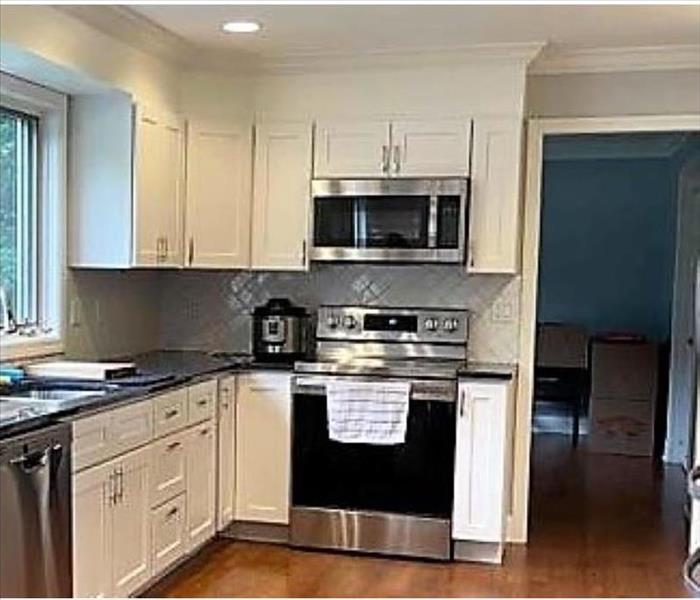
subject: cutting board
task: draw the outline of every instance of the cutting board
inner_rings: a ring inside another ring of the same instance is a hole
[[[134,363],[126,362],[115,363],[105,362],[59,361],[27,365],[24,370],[28,375],[36,377],[46,377],[100,381],[110,380],[121,377],[133,376],[137,373]]]

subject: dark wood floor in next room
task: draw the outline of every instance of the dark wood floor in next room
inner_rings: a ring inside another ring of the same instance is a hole
[[[538,435],[534,442],[531,538],[529,545],[509,547],[503,567],[453,563],[447,564],[300,551],[273,545],[216,541],[149,591],[149,595],[174,597],[283,596],[686,596],[680,573],[685,553],[685,527],[683,517],[684,485],[681,468],[655,468],[647,459],[589,454],[584,449],[572,451],[565,435]]]

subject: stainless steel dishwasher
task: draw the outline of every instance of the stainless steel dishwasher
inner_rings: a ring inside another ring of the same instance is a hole
[[[71,429],[69,424],[59,424],[0,441],[0,597],[72,597],[71,464]]]

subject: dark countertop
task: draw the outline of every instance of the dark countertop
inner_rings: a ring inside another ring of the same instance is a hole
[[[517,373],[517,365],[506,363],[495,363],[473,362],[467,364],[458,371],[458,377],[466,379],[488,379],[509,380],[514,378]]]
[[[129,385],[117,385],[103,393],[85,397],[64,403],[59,410],[37,404],[32,406],[32,410],[17,417],[0,423],[0,439],[37,429],[61,419],[139,400],[169,388],[180,386],[200,378],[210,377],[217,374],[229,372],[233,373],[254,370],[293,370],[293,365],[274,363],[261,363],[253,361],[251,356],[243,354],[239,355],[213,356],[209,353],[198,351],[188,351],[169,350],[149,352],[130,357],[120,357],[120,360],[134,361],[140,376],[127,380]]]

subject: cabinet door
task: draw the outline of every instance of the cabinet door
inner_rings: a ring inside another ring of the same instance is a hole
[[[110,434],[110,444],[114,455],[130,450],[147,443],[153,439],[153,403],[149,400],[139,402],[111,411]]]
[[[73,514],[73,597],[112,597],[111,578],[111,542],[109,532],[113,488],[112,464],[105,464],[87,469],[73,476],[72,506]]]
[[[318,178],[367,177],[386,177],[389,173],[390,123],[383,120],[348,120],[344,121],[322,122],[317,124],[315,136],[314,155],[314,176]]]
[[[216,412],[217,380],[212,379],[191,386],[187,389],[188,401],[188,424],[194,424],[211,419],[215,416]]]
[[[145,584],[151,576],[150,478],[151,466],[151,447],[145,447],[123,456],[116,461],[117,472],[115,502],[112,507],[111,520],[112,591],[115,597],[126,597]]]
[[[247,268],[250,263],[250,190],[252,174],[251,165],[251,127],[230,128],[191,123],[188,127],[187,154],[186,266],[200,268]]]
[[[184,492],[186,488],[186,450],[187,432],[179,432],[157,441],[152,446],[151,505],[156,506]]]
[[[232,522],[234,517],[235,473],[235,389],[236,381],[235,376],[222,378],[219,384],[218,437],[218,461],[217,530],[222,530]]]
[[[215,531],[216,459],[215,434],[215,425],[210,421],[201,424],[188,430],[187,451],[187,524],[188,546],[189,550],[196,548],[213,536]]]
[[[508,385],[504,383],[470,383],[460,383],[456,438],[454,500],[452,531],[454,539],[485,542],[503,542],[506,511],[505,477],[506,467]]]
[[[419,177],[452,176],[465,177],[469,175],[469,166],[471,123],[469,120],[408,120],[392,122],[392,141],[390,173],[396,177]]]
[[[153,576],[157,576],[186,552],[186,507],[185,495],[181,494],[151,512],[151,523],[153,547],[152,559],[153,567]]]
[[[308,268],[307,245],[309,226],[312,132],[310,123],[282,123],[267,123],[257,127],[256,135],[252,241],[252,267],[256,269],[291,270],[304,270]]]
[[[262,372],[239,377],[236,407],[236,495],[235,512],[237,520],[287,524],[288,519],[290,464],[290,417],[291,411],[290,378],[288,374]]]
[[[493,119],[486,118],[474,120],[474,146],[472,166],[468,271],[472,273],[515,273],[519,270],[521,165],[522,122],[518,119]]]
[[[182,121],[174,116],[147,110],[143,106],[136,109],[136,138],[134,152],[134,169],[135,173],[133,206],[134,232],[134,262],[136,266],[178,266],[182,264],[181,233],[183,184],[184,180],[184,129]]]

